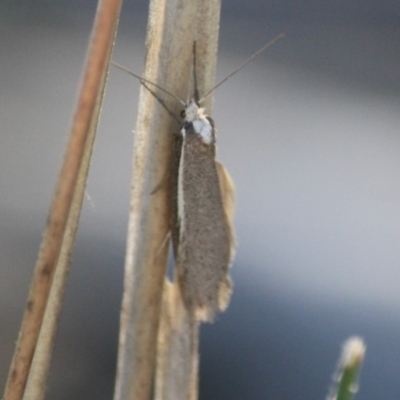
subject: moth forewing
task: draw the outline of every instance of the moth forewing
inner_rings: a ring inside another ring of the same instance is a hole
[[[177,256],[177,275],[181,290],[184,303],[189,312],[200,320],[212,320],[215,312],[224,310],[229,302],[231,291],[231,281],[229,277],[229,271],[233,250],[233,227],[224,206],[231,203],[222,192],[225,188],[229,179],[220,172],[215,159],[216,153],[216,133],[213,122],[196,103],[193,99],[185,109],[185,122],[181,131],[182,137],[182,145],[179,165],[178,182],[178,210],[180,231],[179,236]]]

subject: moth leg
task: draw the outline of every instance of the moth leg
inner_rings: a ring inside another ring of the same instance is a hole
[[[160,182],[156,185],[150,193],[150,195],[156,194],[155,193],[167,184],[170,178],[171,172],[169,171],[167,171],[164,175]]]
[[[157,257],[164,248],[167,244],[169,240],[171,237],[171,231],[169,230],[165,236],[158,249],[156,253],[156,255]]]

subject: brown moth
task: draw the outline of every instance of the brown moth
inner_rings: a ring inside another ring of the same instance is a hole
[[[199,100],[196,85],[196,51],[194,42],[194,73],[195,97],[185,104],[172,93],[152,82],[145,79],[114,63],[118,67],[139,79],[142,85],[147,88],[174,119],[177,119],[161,100],[146,84],[153,85],[179,101],[185,106],[182,112],[183,123],[180,133],[173,136],[174,153],[170,178],[170,186],[172,190],[171,221],[171,234],[176,264],[176,275],[184,305],[190,314],[197,320],[212,321],[215,313],[226,309],[229,303],[232,291],[232,283],[229,271],[235,251],[235,238],[233,224],[234,200],[234,187],[233,182],[225,168],[216,159],[216,131],[213,120],[205,114],[205,110],[200,107],[201,102],[219,86],[284,35],[280,34],[255,53]]]
[[[190,313],[200,320],[211,321],[215,313],[227,309],[232,290],[232,284],[229,275],[229,270],[234,253],[235,244],[232,220],[233,212],[233,183],[223,166],[216,161],[216,132],[213,121],[198,104],[196,100],[192,99],[187,104],[183,112],[184,124],[181,130],[181,144],[177,183],[177,212],[179,231],[179,237],[176,253],[176,272],[184,304]]]
[[[235,241],[233,225],[234,195],[233,183],[226,170],[216,159],[216,131],[213,120],[205,114],[205,110],[200,107],[201,102],[219,86],[276,41],[283,37],[281,33],[255,53],[199,100],[196,85],[196,51],[194,42],[194,71],[195,97],[187,103],[182,113],[184,123],[180,133],[181,137],[175,140],[175,145],[180,146],[175,153],[179,163],[177,181],[176,207],[177,215],[173,227],[177,232],[171,236],[179,239],[174,246],[176,257],[176,270],[184,305],[197,320],[212,321],[216,312],[225,310],[229,303],[232,291],[232,284],[229,272],[235,249]]]

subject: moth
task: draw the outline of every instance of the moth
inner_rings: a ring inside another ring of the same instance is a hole
[[[173,220],[178,237],[176,249],[176,273],[184,304],[191,314],[200,320],[211,321],[217,311],[224,311],[228,306],[232,291],[232,284],[229,272],[235,249],[235,241],[233,225],[234,193],[233,182],[223,165],[216,161],[216,129],[213,121],[195,99],[191,99],[182,111],[183,125],[177,143],[178,174],[172,174],[173,185],[176,189],[177,211]]]
[[[174,95],[158,85],[143,78],[114,63],[118,67],[136,77],[155,97],[168,112],[172,114],[161,99],[149,88],[148,84],[153,85],[179,101],[185,106],[181,113],[182,125],[180,132],[174,136],[174,158],[170,178],[170,183],[173,193],[171,212],[171,233],[176,263],[176,276],[179,286],[183,303],[190,314],[197,320],[212,321],[216,312],[224,311],[229,303],[232,291],[232,283],[229,273],[236,245],[233,223],[234,201],[234,187],[233,182],[223,165],[216,160],[216,139],[217,135],[214,122],[200,105],[203,100],[219,86],[272,44],[284,35],[280,34],[254,54],[200,99],[197,92],[196,77],[196,52],[194,43],[194,79],[195,93],[192,99],[184,103]]]

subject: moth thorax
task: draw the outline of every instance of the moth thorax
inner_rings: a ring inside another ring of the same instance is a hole
[[[188,123],[192,130],[192,132],[200,136],[203,143],[207,145],[211,145],[213,138],[213,129],[210,122],[205,113],[205,110],[198,105],[194,99],[191,99],[187,104],[182,114],[186,123]],[[181,131],[183,138],[190,131],[187,126],[184,126]]]

